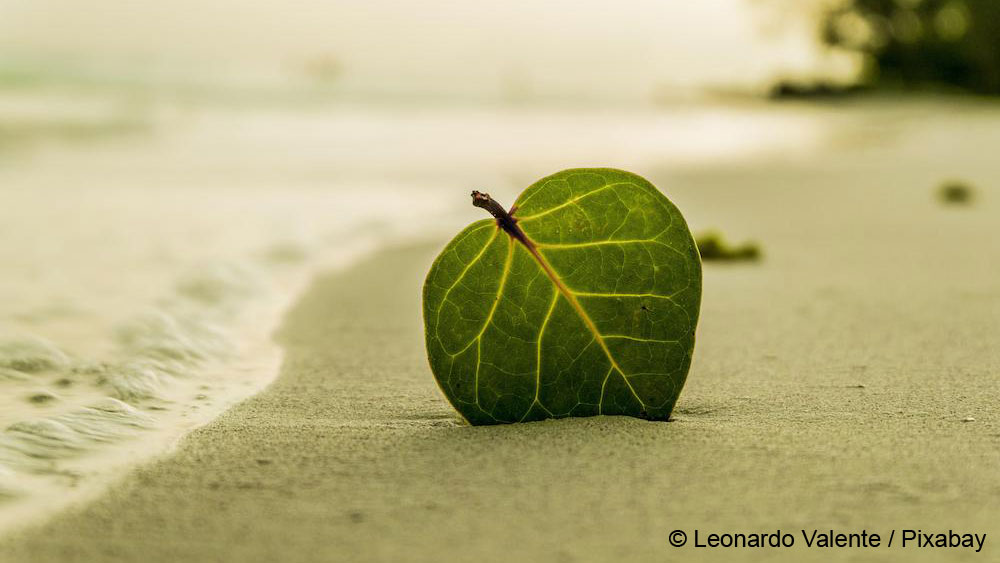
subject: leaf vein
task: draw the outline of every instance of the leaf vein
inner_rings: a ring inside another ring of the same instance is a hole
[[[445,304],[448,300],[451,293],[465,277],[474,264],[478,262],[486,252],[501,231],[498,227],[494,233],[478,253],[463,269],[456,279],[447,290],[441,301],[441,306],[436,310],[435,331],[435,335],[439,341],[441,341],[438,329],[440,326],[440,316]],[[476,229],[474,232],[480,230]]]
[[[535,396],[532,405],[537,404],[547,410],[541,403],[539,399],[541,374],[542,340],[546,329],[553,314],[560,295],[558,291],[553,291],[553,298],[546,315],[541,325],[539,332],[536,349],[536,382]],[[526,417],[531,410],[530,405],[524,416]]]
[[[615,187],[626,185],[631,185],[641,189],[641,187],[633,182],[626,181],[606,184],[601,187],[590,191],[572,198],[561,204],[527,217],[518,218],[520,222],[532,221],[555,212],[572,205],[576,205],[579,201],[596,194]]]
[[[514,245],[512,240],[508,245],[508,252],[497,293],[493,304],[481,330],[474,340],[477,344],[477,359],[474,386],[476,401],[476,405],[480,406],[479,397],[479,376],[481,363],[481,349],[482,337],[491,322],[500,302],[508,277],[511,267]],[[471,343],[464,348],[466,349],[473,343]]]

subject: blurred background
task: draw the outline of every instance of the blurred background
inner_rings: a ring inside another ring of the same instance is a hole
[[[877,246],[897,273],[920,275],[921,249],[906,246],[914,233],[935,229],[981,238],[985,222],[964,216],[930,226],[924,219],[940,205],[988,206],[997,178],[995,153],[1000,144],[1000,111],[991,97],[1000,93],[1000,4],[993,0],[653,0],[527,2],[346,0],[258,1],[210,0],[140,1],[5,0],[0,6],[0,387],[2,428],[38,416],[67,417],[98,397],[111,397],[165,427],[176,409],[157,402],[170,395],[177,404],[225,395],[236,384],[199,375],[239,350],[246,327],[271,330],[301,282],[319,268],[345,264],[383,244],[429,237],[441,241],[482,214],[469,206],[468,191],[483,188],[508,205],[533,180],[566,167],[615,166],[647,176],[683,209],[693,229],[759,242],[761,248],[732,256],[825,271],[831,284],[857,261],[859,246],[825,244],[838,232],[866,233],[849,241]],[[53,440],[40,445],[7,430],[0,444],[0,466],[42,472],[21,454],[45,446],[56,459],[80,453]],[[885,271],[873,267],[869,279],[875,296]],[[275,305],[263,312],[253,307],[273,298]],[[26,481],[9,478],[8,490]]]

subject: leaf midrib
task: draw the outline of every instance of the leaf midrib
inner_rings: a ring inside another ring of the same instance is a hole
[[[531,254],[539,265],[591,332],[611,364],[611,368],[602,383],[602,392],[599,407],[599,413],[602,407],[604,396],[604,389],[613,372],[617,370],[632,394],[642,407],[646,407],[624,372],[615,359],[603,337],[596,325],[576,298],[576,294],[569,289],[537,248],[532,240],[525,234],[521,243]],[[540,343],[541,333],[538,338]]]

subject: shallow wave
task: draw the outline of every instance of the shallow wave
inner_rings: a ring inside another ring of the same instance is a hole
[[[0,474],[0,490],[9,491],[17,490],[13,483],[16,472],[59,473],[63,471],[54,461],[76,456],[167,422],[162,412],[168,410],[171,399],[181,389],[197,384],[196,376],[207,363],[226,360],[236,346],[232,332],[225,325],[237,317],[244,302],[261,295],[265,286],[262,274],[246,266],[216,264],[180,278],[173,293],[160,305],[122,323],[114,333],[115,350],[111,360],[96,362],[71,358],[53,343],[33,335],[22,335],[0,342],[0,371],[5,382],[37,385],[49,382],[66,390],[71,397],[64,397],[57,391],[41,388],[22,395],[11,388],[8,397],[38,404],[63,403],[62,412],[12,422],[0,434],[0,466],[5,466]],[[83,400],[91,401],[85,406],[71,406]]]
[[[243,258],[201,261],[177,273],[177,263],[158,264],[156,270],[136,273],[165,290],[156,296],[131,279],[121,285],[121,298],[104,296],[98,314],[85,313],[94,294],[63,284],[77,293],[75,301],[45,302],[27,283],[16,286],[34,305],[18,311],[8,305],[5,315],[30,320],[0,336],[0,533],[44,516],[109,482],[136,461],[164,452],[183,434],[213,418],[228,406],[260,390],[276,376],[282,352],[270,337],[285,310],[293,303],[315,271],[345,266],[385,244],[421,230],[419,222],[397,220],[413,212],[400,204],[394,215],[369,203],[380,196],[373,194],[360,198],[351,194],[340,208],[354,210],[330,232],[321,233],[309,244],[276,237],[247,251],[227,253]],[[33,312],[58,306],[80,312],[70,319],[73,330],[61,333],[57,330],[66,317],[43,317]],[[47,339],[29,331],[33,327],[50,330],[69,337]],[[112,323],[104,322],[118,311],[132,311]],[[95,288],[116,285],[98,277]],[[164,273],[173,279],[155,279]],[[134,257],[122,256],[123,265]]]
[[[133,436],[140,430],[152,427],[154,423],[153,418],[122,401],[107,397],[87,407],[80,408],[61,415],[39,419],[18,422],[9,426],[0,438],[0,460],[8,467],[41,471],[53,469],[49,461],[72,456],[95,445]]]

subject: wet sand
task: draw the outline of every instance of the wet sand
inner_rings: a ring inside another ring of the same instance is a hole
[[[270,387],[184,439],[170,456],[139,469],[96,501],[0,541],[0,560],[6,562],[91,561],[460,561],[759,560],[989,560],[1000,555],[1000,427],[995,411],[1000,392],[1000,352],[995,345],[1000,306],[997,190],[986,184],[970,208],[947,208],[934,199],[927,160],[877,176],[881,155],[808,167],[755,165],[751,168],[654,175],[696,227],[721,226],[735,242],[750,234],[762,243],[765,256],[760,263],[706,264],[704,304],[693,368],[670,424],[608,417],[477,428],[465,426],[441,396],[426,364],[418,289],[440,242],[385,252],[344,273],[321,277],[287,316],[278,338],[287,352],[282,374]],[[707,533],[791,531],[797,542],[793,550],[672,548],[667,541],[674,529]],[[815,529],[897,535],[892,549],[805,549],[800,529]],[[989,534],[982,554],[963,549],[900,549],[902,530]],[[987,162],[966,161],[965,170],[986,170]]]

